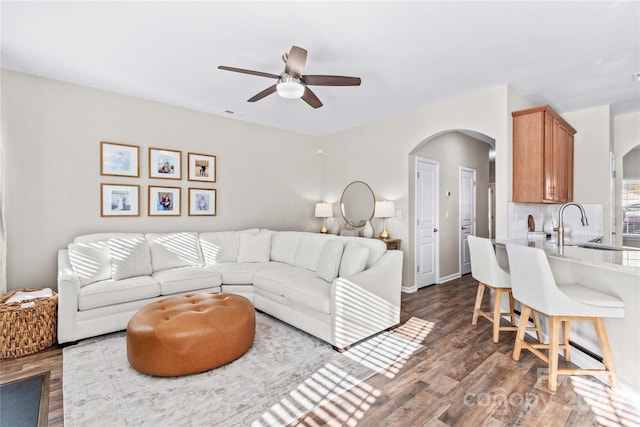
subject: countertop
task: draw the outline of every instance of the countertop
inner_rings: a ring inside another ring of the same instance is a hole
[[[640,276],[640,249],[636,248],[622,247],[615,247],[593,243],[588,243],[595,236],[583,235],[565,236],[565,244],[563,249],[559,248],[555,240],[555,236],[550,240],[542,238],[536,238],[530,239],[526,238],[505,240],[495,240],[496,245],[504,245],[508,242],[525,246],[535,247],[544,250],[548,256],[574,262],[583,263],[617,271],[635,274]],[[591,247],[586,248],[577,246],[576,245],[586,244]]]

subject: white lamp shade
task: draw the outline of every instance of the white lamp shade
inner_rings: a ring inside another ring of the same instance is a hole
[[[393,201],[377,201],[375,204],[375,209],[374,216],[381,218],[389,218],[395,216],[395,206]]]
[[[333,217],[333,212],[332,205],[333,204],[321,202],[323,203],[316,203],[315,208],[315,217],[320,217],[324,218]]]

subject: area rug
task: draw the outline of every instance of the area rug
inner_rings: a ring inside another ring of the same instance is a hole
[[[402,327],[393,332],[383,332],[342,354],[335,351],[326,343],[265,314],[256,313],[256,336],[253,347],[239,359],[222,367],[200,374],[179,377],[161,378],[141,374],[131,368],[126,357],[126,335],[122,332],[86,340],[64,349],[63,360],[64,426],[90,426],[97,425],[122,426],[283,426],[359,384],[377,372],[392,372],[411,354],[421,347],[420,343],[403,333]]]

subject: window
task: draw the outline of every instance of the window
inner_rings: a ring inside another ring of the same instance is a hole
[[[623,179],[622,188],[623,223],[623,235],[640,235],[640,179]]]

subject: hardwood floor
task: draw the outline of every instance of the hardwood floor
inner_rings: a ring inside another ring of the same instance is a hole
[[[513,362],[511,355],[515,332],[500,332],[500,343],[494,344],[491,339],[491,323],[481,319],[475,327],[470,324],[477,285],[469,274],[462,278],[442,285],[430,286],[415,293],[402,295],[402,323],[412,319],[411,327],[398,328],[394,332],[412,339],[412,330],[423,346],[406,359],[297,421],[294,425],[309,426],[483,426],[627,426],[640,425],[640,413],[614,391],[591,377],[560,377],[557,393],[548,392],[544,366],[540,360],[528,352],[524,352],[520,362]],[[49,426],[63,426],[62,363],[62,348],[55,346],[37,354],[1,361],[0,380],[5,383],[7,378],[18,378],[24,373],[30,375],[37,371],[51,371],[51,387],[49,395]],[[488,307],[488,297],[483,303]]]

